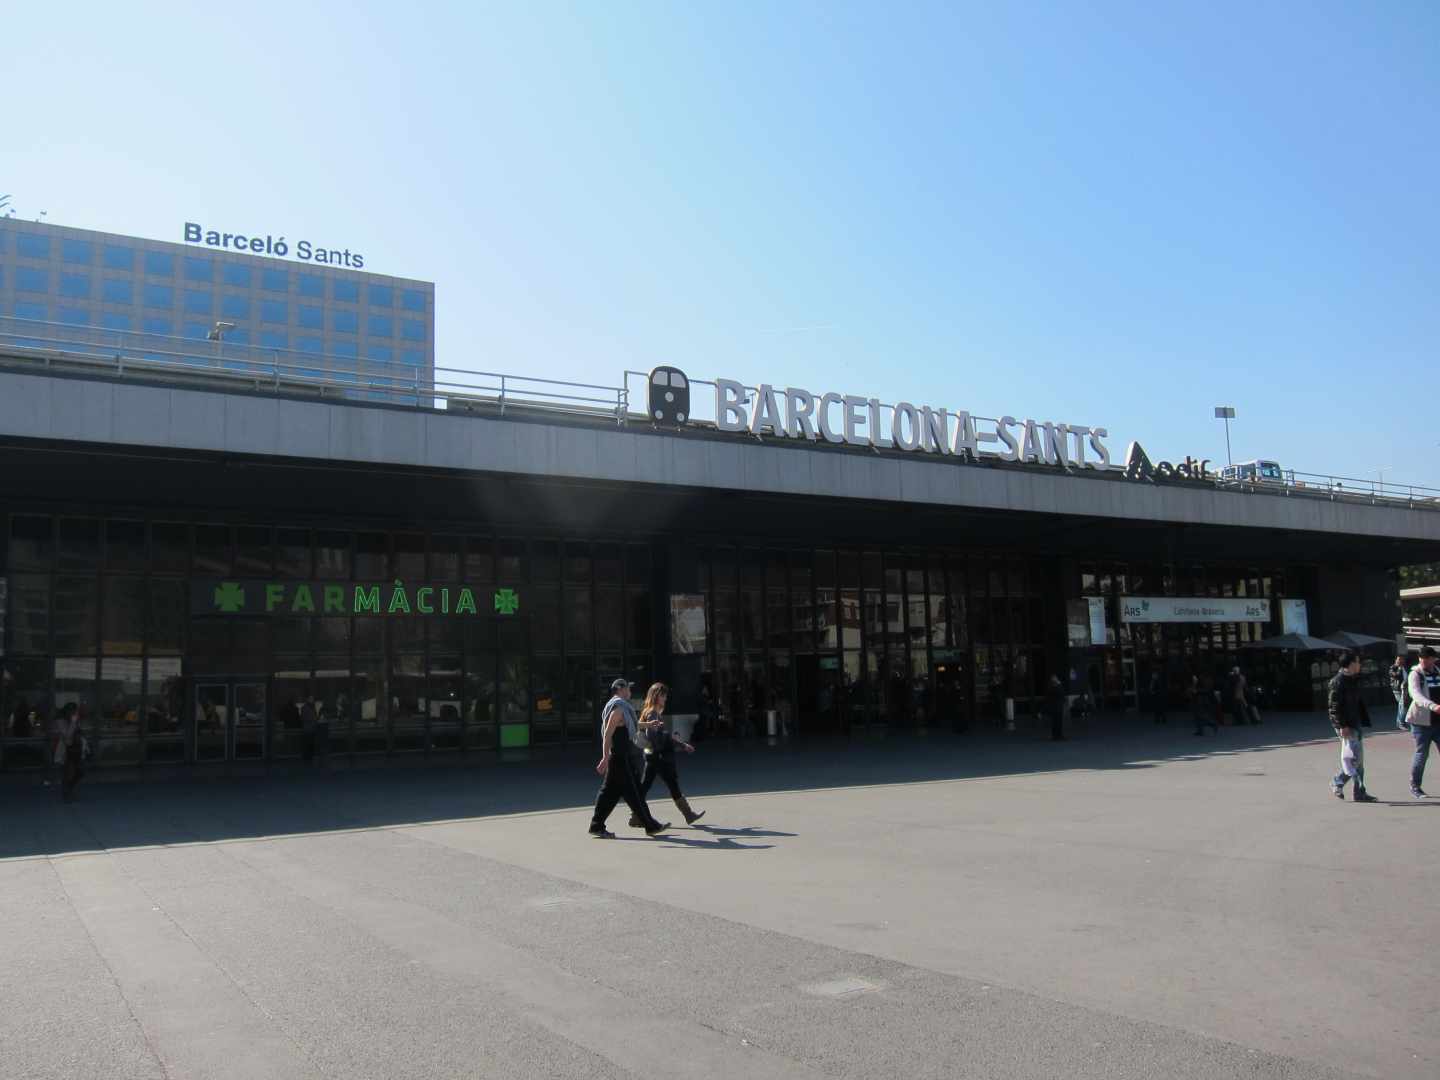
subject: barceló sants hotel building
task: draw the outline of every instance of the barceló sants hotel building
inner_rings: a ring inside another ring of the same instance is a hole
[[[1178,698],[1196,675],[1210,684],[1239,662],[1277,707],[1312,708],[1334,659],[1252,647],[1282,632],[1395,634],[1401,629],[1396,567],[1440,558],[1440,493],[1383,490],[1299,473],[1226,480],[1210,462],[1135,446],[1113,418],[988,417],[964,401],[913,403],[662,366],[590,386],[476,373],[466,357],[433,356],[433,286],[355,268],[353,247],[312,243],[309,263],[258,249],[246,230],[171,245],[5,220],[0,240],[0,770],[41,769],[51,716],[72,701],[80,706],[97,765],[189,772],[298,758],[303,743],[298,703],[315,698],[330,719],[329,755],[504,756],[596,742],[598,710],[614,677],[672,684],[671,716],[716,738],[822,739],[907,731],[950,736],[992,727],[1026,737],[1052,675],[1105,710],[1136,711],[1155,680]]]

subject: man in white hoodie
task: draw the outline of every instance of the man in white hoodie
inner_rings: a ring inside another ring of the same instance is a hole
[[[1420,661],[1409,673],[1408,686],[1411,702],[1406,718],[1411,727],[1411,733],[1415,743],[1415,751],[1411,771],[1411,795],[1420,800],[1426,797],[1422,787],[1423,774],[1432,742],[1440,741],[1440,729],[1437,729],[1436,713],[1440,713],[1440,668],[1436,667],[1440,653],[1430,646],[1423,646],[1419,653]]]

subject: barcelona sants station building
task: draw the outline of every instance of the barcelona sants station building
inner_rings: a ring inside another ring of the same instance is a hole
[[[169,362],[25,336],[0,344],[0,769],[39,768],[52,715],[70,701],[80,705],[99,765],[204,768],[296,758],[303,747],[299,703],[313,697],[331,718],[330,755],[490,755],[595,742],[598,708],[613,677],[672,683],[671,713],[719,738],[767,735],[798,740],[903,732],[966,733],[1016,717],[1021,738],[1051,675],[1120,712],[1142,706],[1153,673],[1178,699],[1187,683],[1243,663],[1278,706],[1308,706],[1329,659],[1246,647],[1283,631],[1398,633],[1397,566],[1440,558],[1440,506],[1412,491],[1398,498],[1286,473],[1281,480],[1222,482],[1211,463],[1127,442],[1120,424],[980,416],[958,401],[912,404],[663,369],[615,377],[613,390],[510,379],[451,384],[437,367],[433,390],[411,400],[357,400],[349,383]]]

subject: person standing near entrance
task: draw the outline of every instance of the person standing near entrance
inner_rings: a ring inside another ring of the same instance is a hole
[[[613,695],[602,711],[601,726],[602,756],[596,770],[603,778],[589,829],[590,836],[598,838],[613,838],[614,834],[605,828],[605,822],[619,801],[623,798],[648,835],[654,836],[668,828],[668,823],[661,823],[651,814],[639,790],[638,778],[632,762],[635,752],[635,737],[638,725],[633,708],[629,703],[631,688],[625,679],[616,679],[612,686]]]
[[[54,761],[62,767],[62,800],[67,803],[73,800],[75,789],[83,775],[81,767],[84,745],[83,737],[81,733],[78,706],[72,702],[65,705],[57,715],[52,729]]]
[[[1352,798],[1354,802],[1377,802],[1366,790],[1364,779],[1363,728],[1370,725],[1368,711],[1362,699],[1359,680],[1360,656],[1348,650],[1341,653],[1339,660],[1340,669],[1329,684],[1328,701],[1329,719],[1341,742],[1341,770],[1331,781],[1332,794],[1343,800],[1345,784],[1353,778],[1354,784]]]
[[[1051,675],[1047,686],[1046,697],[1046,707],[1050,715],[1051,727],[1051,737],[1053,741],[1063,741],[1067,738],[1064,733],[1064,717],[1066,702],[1066,694],[1063,686],[1057,676]]]
[[[663,714],[668,698],[668,689],[663,683],[654,683],[648,690],[639,720],[643,740],[647,743],[644,753],[645,763],[640,789],[641,797],[646,799],[657,775],[663,779],[675,804],[685,818],[687,824],[692,825],[704,815],[704,811],[694,812],[680,789],[675,758],[677,748],[687,753],[694,753],[694,746],[679,739],[664,727]],[[631,816],[630,827],[640,827],[641,821],[637,816]]]
[[[1238,665],[1232,668],[1227,686],[1227,692],[1229,697],[1228,706],[1232,716],[1233,722],[1236,726],[1245,726],[1250,720],[1246,695],[1248,684],[1245,676]]]
[[[1440,655],[1435,649],[1428,645],[1421,648],[1417,665],[1410,670],[1407,683],[1411,703],[1406,716],[1415,745],[1415,753],[1412,761],[1410,786],[1412,797],[1422,799],[1426,797],[1422,787],[1423,776],[1431,744],[1440,736],[1435,713],[1440,712],[1440,672],[1437,668],[1437,659]]]
[[[1215,705],[1212,691],[1205,688],[1198,674],[1192,674],[1187,692],[1192,714],[1195,724],[1194,736],[1203,736],[1205,727],[1209,726],[1215,735],[1218,735],[1219,726],[1215,713]]]
[[[1406,717],[1408,702],[1408,673],[1405,665],[1406,657],[1398,654],[1389,672],[1390,687],[1397,704],[1396,721],[1397,728],[1401,730],[1409,730],[1410,726]]]

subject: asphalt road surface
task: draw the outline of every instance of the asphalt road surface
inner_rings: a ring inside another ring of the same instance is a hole
[[[1440,801],[1414,804],[1407,796],[1408,737],[1379,728],[1367,746],[1374,807],[1335,801],[1326,788],[1337,755],[1321,717],[1272,717],[1268,724],[1195,739],[1178,723],[1051,744],[1027,736],[929,737],[789,748],[704,746],[680,765],[703,825],[649,840],[614,815],[615,841],[585,835],[594,777],[583,758],[462,767],[391,767],[330,773],[89,784],[71,807],[30,778],[7,778],[0,797],[0,1077],[135,1078],[774,1077],[1117,1078],[1440,1077],[1436,948],[1440,948]],[[658,795],[651,803],[663,819],[679,818]]]

